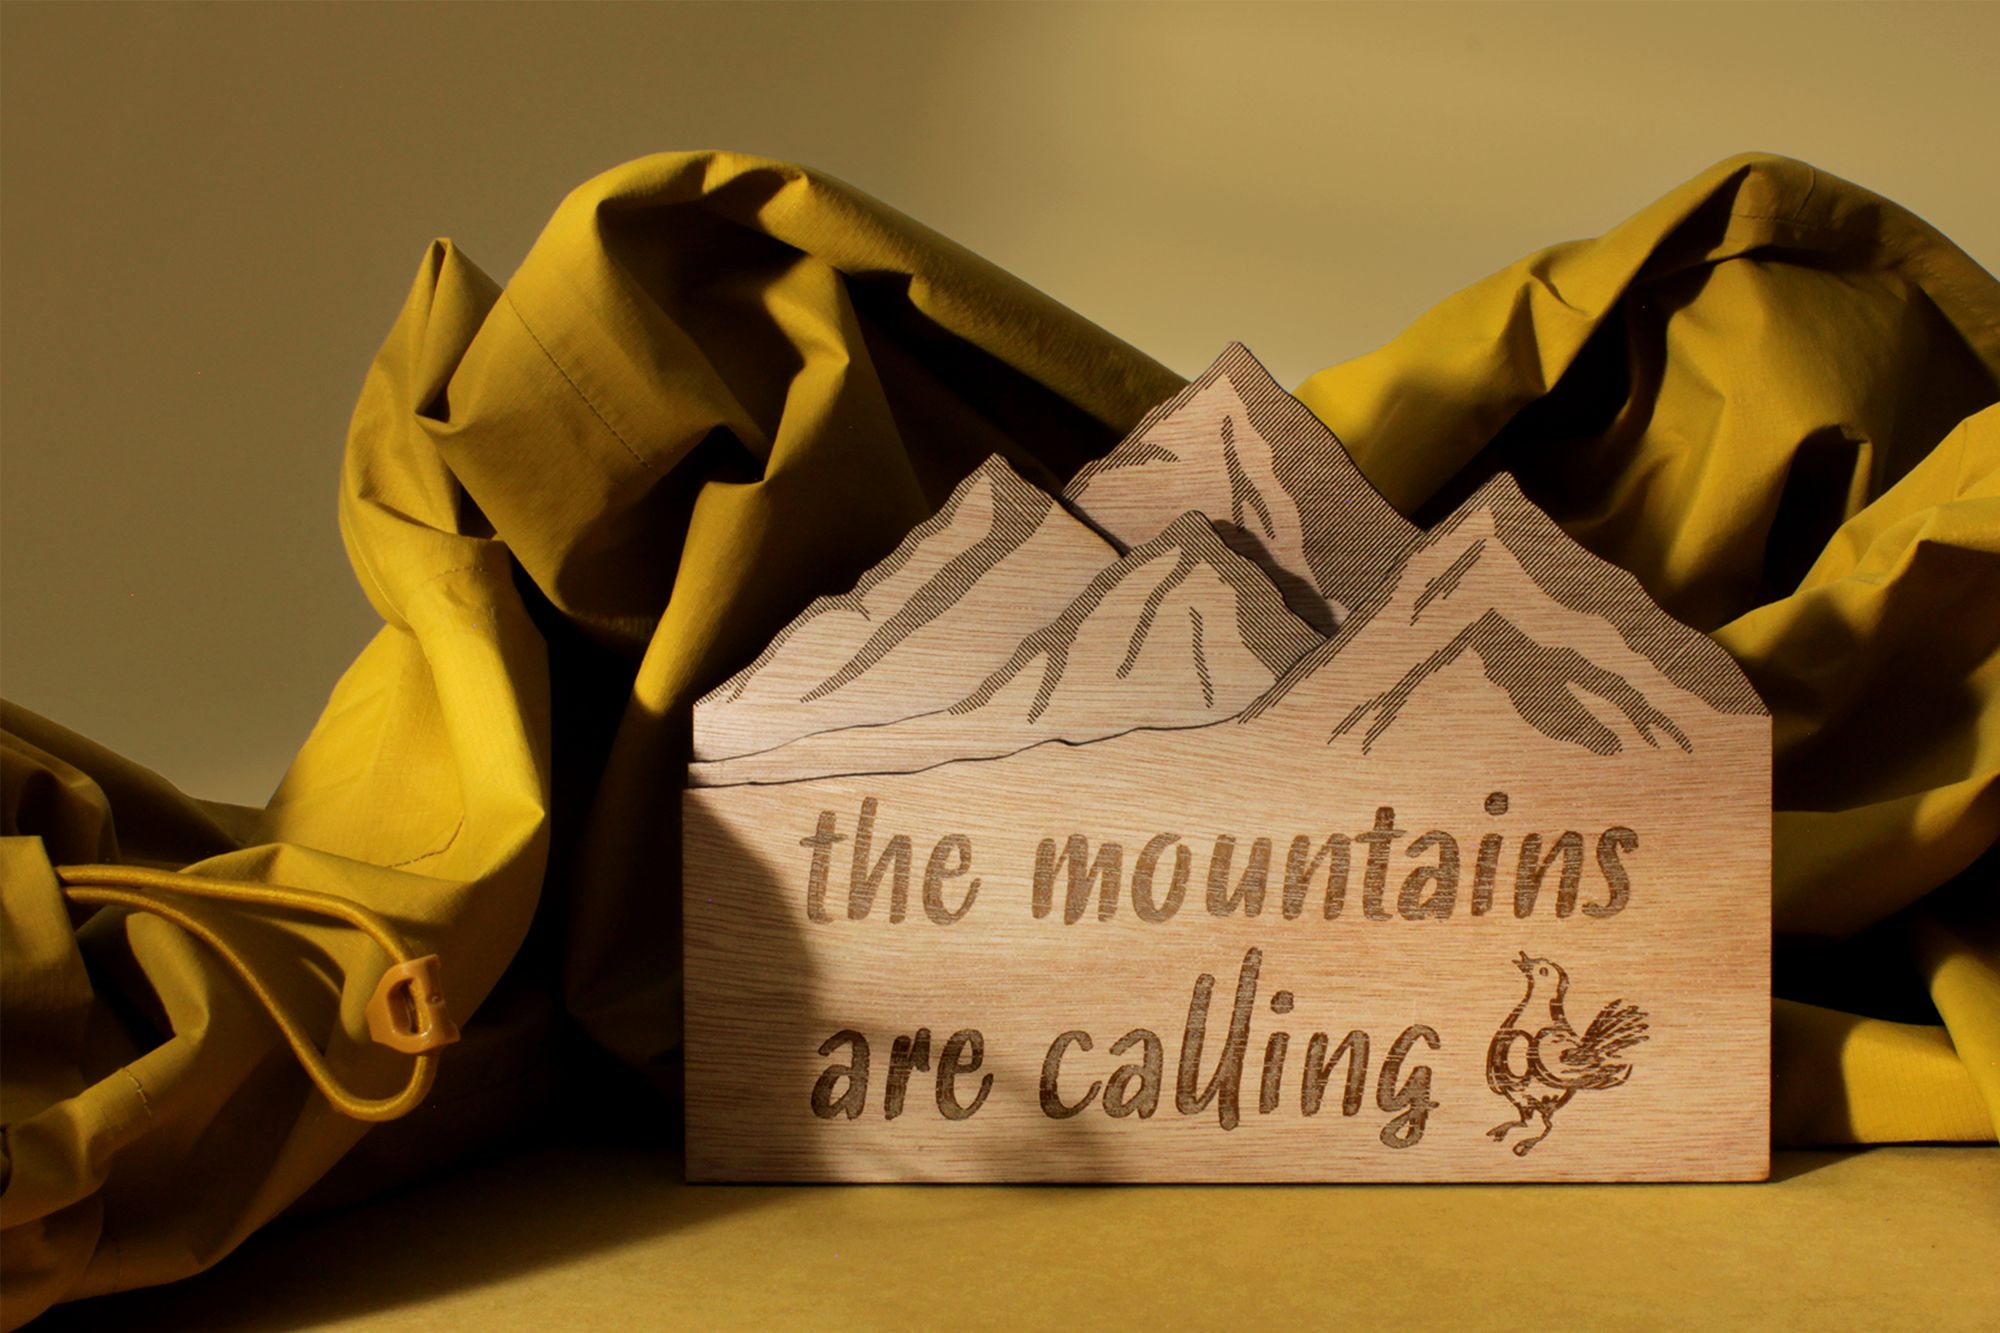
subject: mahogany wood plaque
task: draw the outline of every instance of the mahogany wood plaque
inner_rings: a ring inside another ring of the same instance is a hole
[[[1583,550],[1500,474],[1428,532],[1411,526],[1366,483],[1337,440],[1237,346],[1056,497],[992,459],[849,593],[816,601],[749,667],[698,703],[684,812],[688,1175],[695,1180],[1182,1181],[1761,1180],[1768,1172],[1769,714],[1716,644],[1666,616],[1631,577]]]

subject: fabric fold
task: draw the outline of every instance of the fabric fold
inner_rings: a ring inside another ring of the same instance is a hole
[[[61,1026],[30,1004],[39,1040],[22,1043],[10,991],[5,1066],[8,1178],[0,1201],[8,1328],[30,1319],[52,1302],[175,1280],[211,1265],[312,1186],[360,1139],[367,1124],[341,1115],[320,1096],[259,1004],[216,956],[174,923],[120,906],[73,910],[55,900],[50,861],[134,864],[248,884],[316,890],[376,911],[422,952],[442,955],[450,1003],[460,1018],[475,1012],[520,948],[536,905],[546,857],[550,751],[546,650],[518,592],[506,547],[461,525],[462,494],[416,424],[421,411],[440,411],[439,392],[498,289],[442,244],[427,256],[403,315],[368,375],[350,437],[341,519],[360,582],[387,623],[345,676],[269,807],[258,811],[191,800],[155,775],[21,708],[5,710],[7,974],[85,1005],[89,1018],[58,1064],[27,1056]],[[366,935],[342,924],[253,907],[210,903],[188,908],[237,952],[310,1034],[341,1084],[361,1097],[387,1097],[407,1083],[411,1059],[371,1040],[365,1010],[388,961]]]
[[[1408,513],[1435,515],[1503,468],[1583,545],[1630,571],[1672,615],[1711,633],[1740,663],[1774,713],[1774,919],[1780,960],[1890,920],[1969,868],[2000,836],[2000,525],[1993,481],[2000,455],[2000,284],[1933,228],[1886,199],[1793,160],[1753,154],[1723,162],[1595,240],[1551,247],[1442,302],[1381,350],[1311,377],[1298,393],[1340,436],[1368,477]],[[1899,1082],[1876,1065],[1895,1042],[1781,1042],[1779,1084],[1879,1108],[1856,1120],[1779,1118],[1807,1142],[1963,1136],[1962,1115],[1880,1111]],[[1888,1007],[1889,982],[1916,964],[1905,932],[1870,932],[1871,960],[1822,993],[1864,1020]],[[1938,1004],[1926,1050],[1988,1049],[2000,1015],[1964,999]],[[1990,886],[1966,884],[1987,920],[2000,909]],[[1979,989],[1953,980],[1954,998]]]

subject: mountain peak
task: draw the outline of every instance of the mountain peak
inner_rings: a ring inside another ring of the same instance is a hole
[[[1420,533],[1373,489],[1329,429],[1281,388],[1241,344],[1232,343],[1204,373],[1146,417],[1122,443],[1078,474],[1064,491],[1064,500],[1124,546],[1144,541],[1182,512],[1197,510],[1226,523],[1225,541],[1265,570],[1294,612],[1324,635],[1332,632],[1376,580],[1415,544]]]
[[[819,731],[759,752],[689,766],[690,786],[784,783],[839,774],[911,772],[954,760],[997,757],[1049,742],[1080,744],[1130,732],[1197,727],[1227,719],[1269,688],[1292,663],[1322,640],[1290,611],[1262,572],[1225,542],[1205,515],[1189,512],[1100,570],[1058,614],[1020,639],[1006,659],[949,704],[895,720]]]
[[[1203,514],[1190,511],[1101,571],[1060,616],[1023,640],[1011,659],[951,710],[962,715],[983,707],[1030,664],[1040,661],[1044,675],[1028,720],[1038,720],[1079,655],[1095,676],[1116,656],[1115,680],[1128,681],[1156,629],[1165,634],[1162,608],[1169,596],[1181,591],[1184,602],[1198,594],[1185,586],[1192,575],[1206,575],[1208,615],[1193,601],[1188,601],[1192,639],[1187,653],[1171,655],[1193,668],[1211,710],[1216,698],[1203,629],[1211,619],[1226,624],[1244,650],[1260,664],[1265,681],[1236,700],[1235,708],[1253,697],[1321,639],[1288,611],[1267,578],[1219,536],[1213,523]],[[1116,625],[1115,638],[1090,645],[1085,630]]]
[[[694,705],[693,758],[719,760],[764,750],[818,731],[888,722],[951,704],[1005,659],[1023,635],[1048,622],[1116,555],[1110,545],[995,455],[961,481],[935,516],[912,531],[891,555],[865,573],[850,592],[816,599],[753,662]]]
[[[1513,727],[1507,714],[1542,736],[1604,756],[1641,748],[1690,752],[1695,741],[1675,713],[1704,703],[1719,712],[1757,713],[1762,707],[1721,648],[1656,610],[1633,579],[1586,552],[1522,495],[1511,477],[1501,473],[1427,534],[1397,574],[1383,581],[1336,637],[1308,655],[1243,716],[1246,722],[1314,729],[1337,716],[1326,743],[1349,738],[1364,755],[1394,734],[1410,731],[1412,718],[1442,710],[1485,726]]]
[[[1706,635],[1670,617],[1652,598],[1634,575],[1585,549],[1524,494],[1512,474],[1499,473],[1480,486],[1462,505],[1425,536],[1425,547],[1452,540],[1470,522],[1488,526],[1542,591],[1567,610],[1608,621],[1628,649],[1644,657],[1679,688],[1704,700],[1721,713],[1764,716],[1769,712],[1727,651]]]
[[[1658,749],[1663,734],[1686,753],[1693,749],[1686,733],[1623,677],[1602,668],[1571,649],[1540,644],[1495,608],[1487,608],[1438,649],[1407,670],[1392,688],[1351,708],[1328,738],[1331,743],[1373,717],[1361,740],[1360,750],[1367,754],[1423,684],[1469,651],[1481,659],[1487,678],[1506,692],[1520,718],[1551,739],[1576,744],[1598,755],[1612,755],[1625,748],[1618,731],[1603,721],[1578,697],[1580,689],[1617,708],[1646,743]]]

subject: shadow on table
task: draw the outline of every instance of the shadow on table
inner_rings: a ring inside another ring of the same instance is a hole
[[[31,1326],[39,1333],[86,1333],[143,1328],[153,1333],[271,1331],[328,1325],[520,1276],[779,1201],[798,1187],[690,1187],[683,1183],[680,1150],[606,1138],[531,1148],[347,1210],[274,1225],[256,1235],[213,1269],[181,1282],[56,1307]]]

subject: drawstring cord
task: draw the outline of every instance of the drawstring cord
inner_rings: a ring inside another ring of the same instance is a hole
[[[459,1039],[438,984],[438,955],[414,959],[394,928],[380,915],[339,897],[310,890],[258,886],[131,866],[81,865],[54,868],[67,897],[80,904],[122,906],[160,916],[201,940],[236,973],[274,1021],[316,1087],[339,1112],[367,1122],[395,1119],[415,1108],[428,1093],[436,1073],[436,1048]],[[366,933],[392,961],[366,1010],[372,1039],[416,1057],[409,1081],[400,1093],[380,1100],[357,1097],[340,1084],[320,1052],[240,955],[209,926],[155,893],[285,908],[338,919]]]

